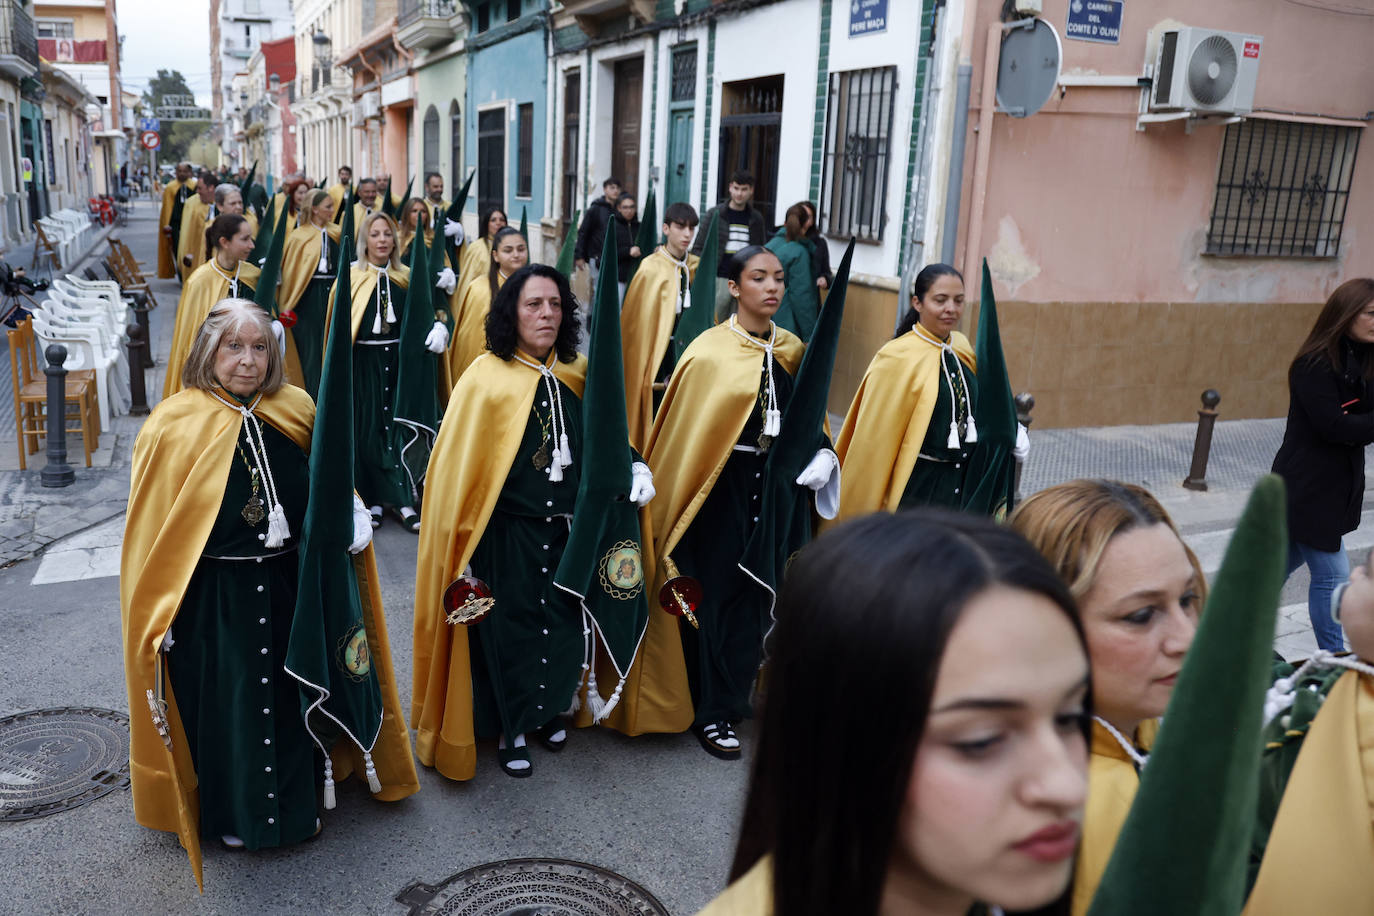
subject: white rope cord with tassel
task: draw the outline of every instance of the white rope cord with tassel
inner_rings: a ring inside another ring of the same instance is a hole
[[[952,345],[947,341],[940,341],[918,324],[913,327],[913,331],[925,341],[941,349],[940,365],[943,377],[949,391],[951,400],[951,416],[947,448],[956,450],[961,447],[957,418],[958,397],[955,391],[952,374],[944,358],[947,353],[952,357],[960,378],[960,383],[965,395],[964,399],[968,409],[966,421],[964,443],[975,443],[978,439],[976,424],[974,419],[971,401],[968,397],[968,386],[963,374],[963,367]]]
[[[1143,770],[1149,759],[1149,755],[1141,753],[1122,733],[1106,720],[1099,716],[1093,715],[1094,721],[1103,726],[1135,763],[1138,769]]]
[[[328,261],[328,240],[327,229],[321,226],[320,235],[321,252],[316,271],[319,274],[326,274],[329,272]]]
[[[765,409],[763,434],[770,437],[776,437],[780,431],[781,413],[778,406],[774,370],[774,347],[776,339],[776,326],[770,319],[770,331],[768,341],[762,342],[738,326],[737,316],[731,315],[729,321],[730,329],[748,343],[764,350],[767,379],[767,400]]]
[[[555,375],[546,365],[530,361],[517,353],[513,356],[517,361],[539,372],[546,388],[551,409],[550,438],[554,444],[549,470],[549,479],[553,484],[563,481],[563,469],[572,465],[572,459],[560,389]]]
[[[691,308],[690,272],[686,253],[681,261],[677,260],[670,254],[665,246],[660,246],[660,250],[667,259],[675,265],[678,284],[678,293],[675,304],[676,308],[675,313],[679,315],[683,312]]]
[[[278,549],[291,534],[277,490],[271,468],[267,458],[267,450],[261,424],[252,409],[261,401],[261,397],[256,398],[251,406],[246,406],[230,402],[214,392],[209,392],[220,402],[240,412],[244,420],[244,431],[254,463],[263,479],[264,496],[268,507],[268,526],[264,546],[270,549]]]
[[[1374,667],[1355,656],[1339,656],[1329,651],[1319,649],[1310,657],[1293,674],[1276,680],[1266,693],[1264,709],[1264,722],[1266,726],[1294,704],[1297,683],[1312,669],[1326,667],[1342,667],[1368,675],[1374,676]]]
[[[217,263],[216,259],[213,256],[209,261],[216,273],[218,274],[229,283],[229,294],[227,298],[239,298],[239,281],[238,279],[241,262],[236,265],[232,277],[222,270]]]
[[[387,265],[372,265],[369,261],[369,266],[378,273],[377,277],[375,299],[376,307],[372,331],[373,336],[377,336],[382,333],[383,307],[385,307],[385,319],[387,323],[393,325],[397,323],[397,318],[393,308],[390,285],[388,281]]]

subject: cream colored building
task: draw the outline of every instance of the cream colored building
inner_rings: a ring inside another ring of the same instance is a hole
[[[339,53],[358,44],[361,40],[362,0],[301,0],[294,8],[294,34],[296,49],[297,93],[291,108],[297,120],[296,141],[300,166],[314,183],[324,179],[327,187],[335,182],[338,168],[343,165],[354,166],[354,178],[360,177],[353,159],[356,145],[353,128],[353,78],[349,71],[337,65]]]

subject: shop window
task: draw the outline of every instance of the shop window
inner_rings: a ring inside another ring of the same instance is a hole
[[[1338,253],[1361,129],[1329,125],[1251,119],[1227,126],[1222,148],[1215,199],[1207,236],[1206,253],[1217,255],[1323,258],[1335,257]]]
[[[895,66],[834,73],[830,75],[819,217],[822,231],[832,236],[876,243],[882,241],[886,222],[886,207],[896,75]]]

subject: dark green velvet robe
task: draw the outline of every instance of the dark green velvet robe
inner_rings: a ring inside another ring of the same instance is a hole
[[[408,291],[385,277],[384,281],[390,288],[396,321],[379,334],[373,334],[377,299],[374,291],[359,327],[353,352],[354,432],[354,469],[356,490],[366,504],[394,507],[415,506],[419,499],[392,444],[396,440],[391,430],[395,388],[399,365],[399,337]]]
[[[938,378],[937,398],[921,449],[921,454],[939,460],[918,459],[898,505],[904,509],[930,505],[959,511],[962,505],[962,495],[967,486],[968,458],[973,446],[966,441],[967,430],[966,421],[971,411],[976,410],[978,392],[976,374],[960,362],[957,356],[945,351],[941,357],[954,379],[958,405],[951,397],[950,390],[942,372]],[[949,427],[952,413],[955,409],[961,447],[954,449],[948,447]],[[961,391],[959,380],[962,376],[964,387]]]

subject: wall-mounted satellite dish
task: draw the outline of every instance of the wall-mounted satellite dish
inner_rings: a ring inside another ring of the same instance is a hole
[[[1050,23],[1038,17],[1005,24],[999,59],[996,91],[997,109],[1014,117],[1027,117],[1039,111],[1052,95],[1059,80],[1062,58],[1062,50],[1059,35]]]

